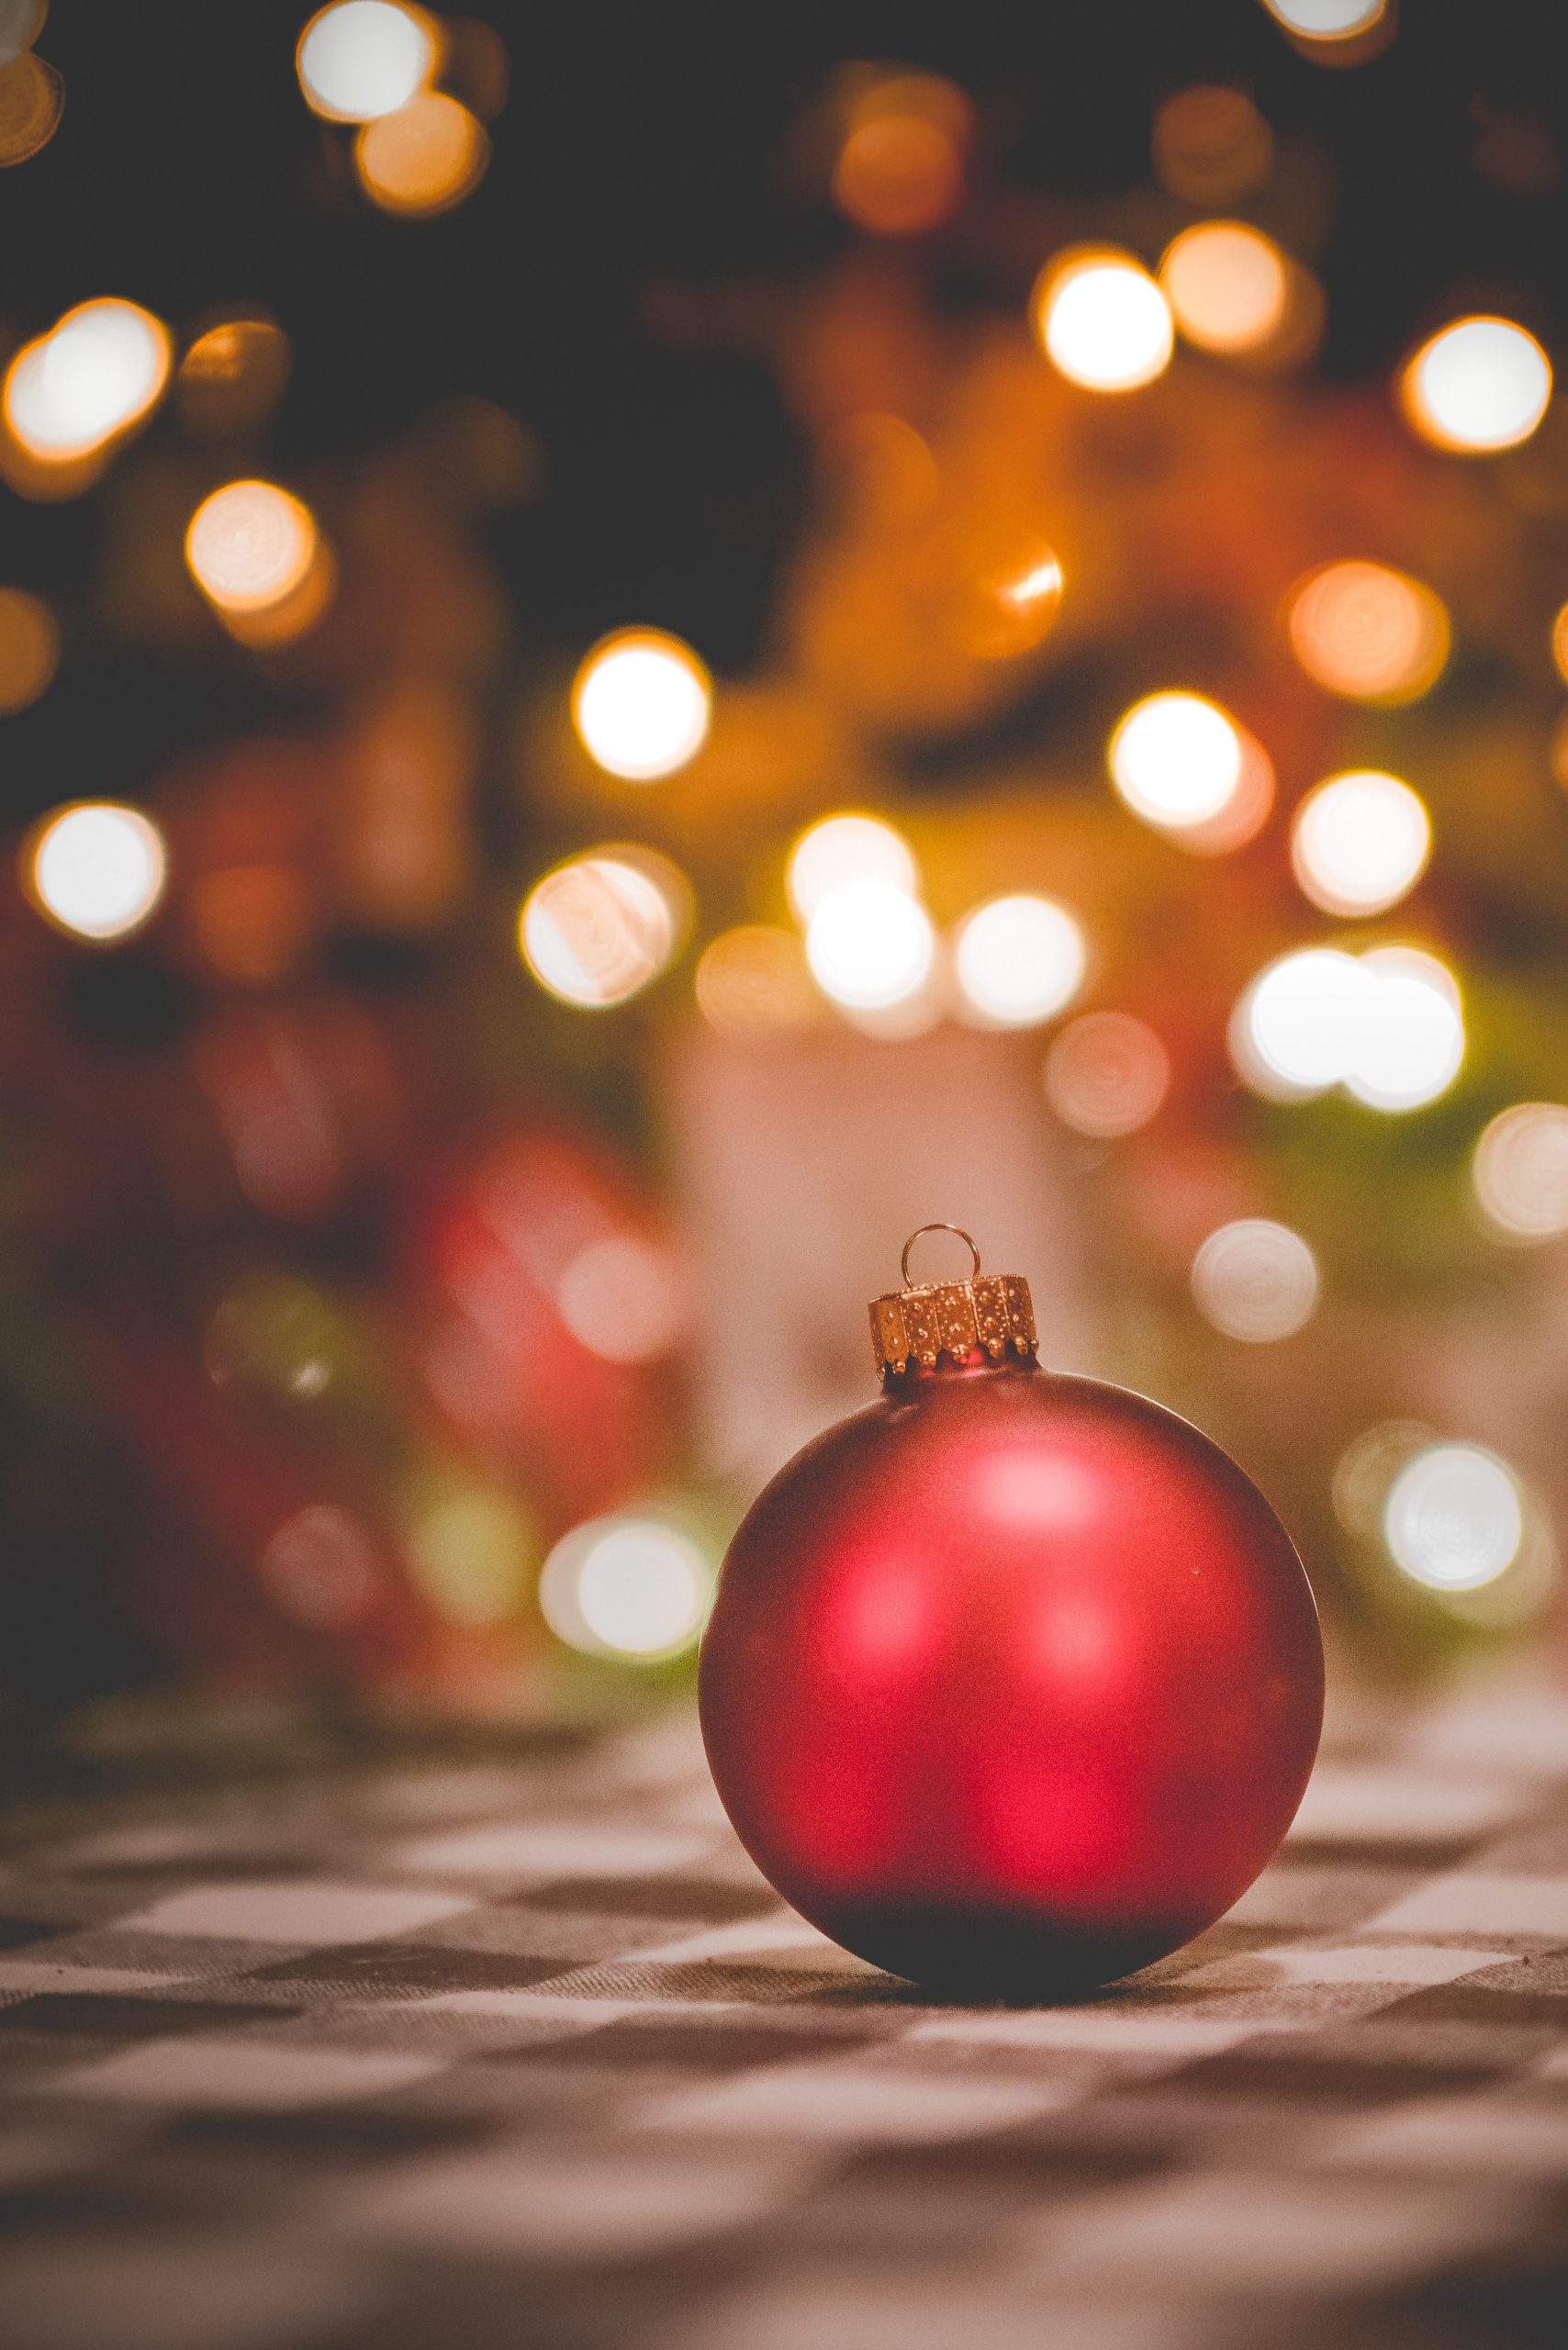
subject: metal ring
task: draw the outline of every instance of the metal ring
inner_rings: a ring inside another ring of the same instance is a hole
[[[913,1286],[909,1264],[910,1253],[916,1241],[926,1234],[941,1230],[952,1233],[967,1243],[972,1254],[971,1280],[980,1274],[981,1264],[980,1251],[971,1235],[962,1227],[949,1222],[934,1222],[923,1225],[909,1237],[904,1245],[901,1259],[902,1275],[905,1287]]]

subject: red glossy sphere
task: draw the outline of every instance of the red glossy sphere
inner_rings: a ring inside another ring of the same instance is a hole
[[[958,1994],[1050,1999],[1109,1980],[1175,1949],[1218,1918],[1258,1875],[1291,1822],[1316,1751],[1323,1702],[1323,1653],[1312,1593],[1291,1541],[1265,1499],[1226,1454],[1182,1418],[1127,1391],[1023,1366],[977,1364],[913,1379],[809,1444],[765,1489],[728,1552],[700,1661],[701,1726],[716,1785],[739,1836],[761,1869],[799,1911],[849,1949],[894,1972]]]

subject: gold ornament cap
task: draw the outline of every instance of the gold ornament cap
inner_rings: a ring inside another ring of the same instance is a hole
[[[901,1262],[905,1287],[874,1300],[868,1307],[876,1366],[879,1373],[903,1374],[912,1363],[926,1371],[935,1370],[944,1353],[963,1363],[980,1352],[998,1363],[1010,1354],[1032,1359],[1037,1336],[1027,1281],[1016,1274],[982,1274],[980,1248],[968,1232],[955,1225],[940,1222],[922,1225],[905,1243]],[[926,1233],[953,1232],[969,1247],[973,1261],[969,1279],[936,1283],[912,1283],[909,1266],[912,1248]]]

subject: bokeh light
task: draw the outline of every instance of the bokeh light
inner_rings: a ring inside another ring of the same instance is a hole
[[[12,360],[5,378],[3,402],[6,423],[24,452],[39,463],[65,464],[91,454],[131,430],[148,415],[162,393],[171,371],[171,340],[162,321],[133,303],[107,297],[84,303],[66,314],[48,334],[23,346]]]
[[[539,1582],[539,1605],[549,1628],[566,1644],[588,1654],[651,1662],[678,1654],[693,1644],[705,1619],[711,1594],[712,1570],[700,1547],[683,1529],[660,1517],[627,1515],[593,1519],[571,1530],[550,1551]]]
[[[936,942],[924,908],[904,889],[885,879],[868,878],[846,882],[823,897],[809,919],[805,949],[811,970],[821,989],[836,1005],[857,1011],[883,1011],[917,995],[932,972]]]
[[[1542,1242],[1568,1231],[1568,1107],[1550,1102],[1523,1102],[1508,1108],[1491,1120],[1477,1141],[1471,1168],[1476,1199],[1490,1225],[1503,1237],[1516,1241]]]
[[[405,1549],[411,1580],[439,1611],[451,1621],[474,1628],[497,1623],[518,1614],[527,1600],[529,1577],[538,1554],[532,1526],[510,1496],[481,1487],[433,1478],[427,1490],[415,1495],[405,1531]]]
[[[382,114],[361,129],[354,142],[354,163],[364,193],[384,211],[410,218],[430,218],[450,209],[470,193],[483,176],[489,161],[489,140],[480,122],[461,101],[446,93],[426,90],[393,112]]]
[[[669,1352],[684,1333],[689,1310],[686,1285],[679,1264],[667,1248],[633,1234],[614,1234],[589,1243],[567,1261],[557,1284],[556,1303],[563,1320],[577,1341],[604,1360],[627,1363],[647,1362]]]
[[[1417,1108],[1444,1092],[1463,1062],[1464,1035],[1459,990],[1451,975],[1438,959],[1417,949],[1390,946],[1356,957],[1333,949],[1315,948],[1290,952],[1267,968],[1242,995],[1230,1026],[1231,1053],[1239,1074],[1253,1090],[1275,1099],[1301,1099],[1339,1084],[1364,1105],[1394,1113]]]
[[[1047,1100],[1058,1116],[1072,1130],[1092,1139],[1115,1139],[1137,1131],[1152,1121],[1165,1100],[1170,1081],[1170,1061],[1159,1036],[1147,1023],[1123,1012],[1104,1011],[1083,1014],[1068,1024],[1052,1044],[1045,1060],[1043,1077]]]
[[[802,945],[793,934],[777,925],[749,924],[730,929],[712,940],[699,960],[694,983],[699,1010],[705,1021],[721,1034],[742,1041],[794,1035],[811,1026],[819,1015],[821,1000],[813,985]]]
[[[1552,390],[1552,369],[1544,349],[1525,328],[1499,317],[1477,316],[1450,324],[1430,339],[1409,362],[1400,384],[1404,410],[1414,430],[1433,445],[1450,452],[1484,453],[1515,446],[1534,432],[1545,414]]]
[[[787,870],[787,888],[790,904],[798,918],[806,923],[832,892],[852,882],[878,880],[913,896],[919,889],[919,872],[913,851],[901,834],[882,820],[857,814],[843,814],[822,819],[799,836],[790,852]]]
[[[1353,39],[1372,29],[1385,16],[1389,0],[1264,0],[1264,5],[1282,25],[1307,40],[1331,42]]]
[[[420,10],[397,5],[395,0],[336,0],[308,19],[297,46],[297,66],[301,90],[308,106],[327,120],[364,123],[404,106],[423,86],[435,65],[435,50],[428,20]]]
[[[1211,1234],[1199,1248],[1192,1269],[1192,1291],[1200,1312],[1213,1326],[1227,1337],[1251,1343],[1274,1342],[1294,1335],[1312,1317],[1319,1296],[1319,1277],[1316,1259],[1306,1241],[1288,1227],[1271,1220],[1253,1218],[1230,1222]]]
[[[1114,249],[1088,247],[1057,258],[1040,274],[1030,308],[1037,340],[1059,373],[1083,388],[1104,393],[1130,392],[1155,380],[1170,364],[1175,336],[1170,308],[1158,282],[1133,255]]]
[[[384,1575],[375,1540],[369,1528],[351,1510],[323,1503],[308,1505],[286,1518],[268,1539],[257,1561],[258,1577],[270,1600],[286,1618],[314,1631],[342,1631],[362,1621],[373,1611],[384,1594]]]
[[[59,629],[50,608],[39,598],[17,588],[0,587],[0,716],[27,709],[45,692],[56,672],[60,653]]]
[[[1552,623],[1551,642],[1553,660],[1560,676],[1568,684],[1568,602],[1557,611]]]
[[[47,145],[58,129],[64,111],[65,89],[63,79],[55,67],[26,50],[26,42],[36,36],[36,23],[30,30],[27,24],[28,0],[19,0],[24,22],[12,25],[7,40],[4,12],[0,10],[0,168],[10,168],[28,161]],[[36,10],[37,21],[41,24],[42,6]]]
[[[235,431],[261,421],[273,408],[287,383],[292,355],[288,338],[274,322],[258,317],[225,319],[198,335],[183,357],[175,376],[175,399],[182,420],[200,431],[215,433]]]
[[[285,603],[308,577],[319,544],[316,524],[308,506],[277,485],[258,478],[233,481],[209,495],[196,509],[186,531],[185,554],[192,575],[207,599],[224,612],[241,615],[260,613]]]
[[[146,923],[160,902],[165,885],[168,859],[162,834],[150,819],[135,808],[106,801],[83,801],[56,811],[37,829],[24,848],[24,869],[34,902],[62,931],[86,940],[107,942],[129,935]]]
[[[1108,754],[1111,777],[1120,797],[1133,811],[1160,830],[1180,831],[1204,825],[1221,814],[1243,781],[1244,750],[1240,732],[1224,711],[1203,696],[1182,691],[1155,693],[1137,703],[1125,715],[1111,738]]]
[[[712,693],[707,671],[691,649],[676,637],[655,630],[633,629],[616,632],[593,648],[578,669],[571,695],[574,722],[586,749],[601,767],[629,781],[650,781],[677,771],[697,755],[708,734]]]
[[[1241,222],[1222,219],[1200,222],[1182,231],[1168,247],[1159,265],[1159,278],[1181,331],[1197,347],[1218,353],[1246,353],[1267,344],[1282,325],[1290,298],[1286,262],[1271,238]]]
[[[1068,910],[1046,896],[1021,893],[996,898],[972,911],[958,926],[954,941],[953,973],[964,1010],[972,1018],[988,1026],[1019,1028],[1037,1024],[1055,1016],[1080,991],[1087,968],[1087,946],[1081,925]]]
[[[661,973],[677,949],[681,913],[667,887],[662,888],[657,861],[610,848],[568,859],[543,877],[527,897],[520,917],[519,938],[524,960],[537,981],[562,1001],[588,1009],[624,1002]]]
[[[1422,801],[1410,788],[1389,774],[1367,769],[1329,778],[1306,795],[1295,812],[1292,833],[1292,862],[1304,894],[1326,912],[1349,917],[1369,915],[1394,905],[1412,889],[1426,868],[1431,847],[1431,826]]]
[[[1199,84],[1175,93],[1159,103],[1153,121],[1152,157],[1156,178],[1169,192],[1193,205],[1222,204],[1256,188],[1268,179],[1273,164],[1273,139],[1269,125],[1247,94],[1232,87]]]
[[[964,192],[963,153],[972,125],[972,110],[965,95],[954,84],[935,75],[899,74],[879,82],[857,98],[834,169],[832,189],[834,204],[846,218],[875,235],[898,237],[919,234],[937,225],[953,211]]]
[[[1297,660],[1316,683],[1346,698],[1379,703],[1399,703],[1417,698],[1434,685],[1446,662],[1450,643],[1450,618],[1441,600],[1421,582],[1381,565],[1360,561],[1332,562],[1311,574],[1293,591],[1289,610],[1289,634]]]
[[[1506,1572],[1518,1554],[1526,1534],[1522,1497],[1515,1475],[1496,1455],[1473,1444],[1440,1444],[1420,1451],[1394,1478],[1383,1508],[1383,1535],[1395,1565],[1413,1581],[1439,1591],[1466,1591],[1489,1583]]]

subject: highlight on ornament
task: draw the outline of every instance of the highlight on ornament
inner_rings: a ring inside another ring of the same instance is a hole
[[[1466,1592],[1496,1581],[1518,1559],[1525,1536],[1525,1510],[1518,1483],[1506,1463],[1491,1451],[1472,1443],[1438,1444],[1417,1453],[1393,1481],[1384,1507],[1383,1525],[1387,1549],[1397,1568],[1413,1581],[1439,1592]]]
[[[823,993],[842,1009],[861,1013],[884,1013],[919,995],[933,972],[936,939],[928,914],[907,890],[885,879],[874,878],[846,882],[821,898],[806,927],[805,946],[810,969]]]
[[[971,911],[958,925],[953,939],[953,973],[961,1011],[971,1023],[997,1028],[1025,1028],[1054,1018],[1079,993],[1087,973],[1088,955],[1083,931],[1075,917],[1056,901],[1031,892],[997,897]]]
[[[1346,917],[1362,917],[1386,910],[1406,897],[1426,869],[1431,848],[1431,825],[1417,794],[1394,776],[1372,770],[1359,770],[1329,778],[1306,795],[1294,814],[1291,845],[1293,867],[1303,892],[1323,911]]]
[[[683,1528],[660,1516],[628,1514],[592,1519],[570,1530],[550,1551],[541,1575],[538,1595],[542,1615],[557,1639],[584,1654],[641,1663],[659,1662],[689,1650],[700,1632],[711,1598],[712,1569],[701,1548]]]
[[[1228,1223],[1210,1235],[1198,1250],[1192,1270],[1192,1290],[1200,1313],[1215,1329],[1234,1339],[1255,1344],[1276,1342],[1296,1334],[1313,1315],[1318,1302],[1320,1281],[1316,1260],[1307,1242],[1289,1227],[1268,1219],[1251,1218]]]
[[[1450,617],[1440,599],[1422,582],[1386,566],[1362,560],[1327,564],[1311,574],[1292,591],[1287,622],[1293,649],[1305,674],[1328,690],[1352,699],[1396,705],[1417,698],[1435,685],[1447,661],[1450,641]]]
[[[449,210],[472,192],[487,170],[491,148],[487,131],[466,106],[448,93],[425,89],[394,112],[383,114],[363,126],[354,141],[354,162],[364,193],[384,211],[409,218],[431,218]]]
[[[1141,1130],[1158,1114],[1169,1092],[1171,1075],[1170,1058],[1159,1036],[1148,1024],[1124,1012],[1102,1011],[1083,1014],[1066,1024],[1053,1042],[1044,1062],[1043,1080],[1047,1099],[1058,1118],[1076,1133],[1094,1140],[1114,1140]]]
[[[1244,747],[1241,733],[1226,712],[1205,697],[1182,690],[1153,694],[1135,705],[1117,724],[1107,749],[1112,782],[1127,808],[1159,830],[1178,833],[1205,826],[1220,816],[1237,796],[1244,779]]]
[[[1063,377],[1083,388],[1103,393],[1126,393],[1152,383],[1169,365],[1175,343],[1170,307],[1156,278],[1132,254],[1115,247],[1085,246],[1058,254],[1041,271],[1031,298],[1031,316],[1039,345]]]
[[[53,812],[32,834],[23,849],[23,877],[35,905],[58,929],[93,943],[107,943],[129,936],[150,919],[162,898],[167,876],[167,852],[160,829],[141,811],[114,801],[81,801]]]
[[[813,822],[795,841],[788,857],[786,883],[790,905],[798,919],[806,923],[828,896],[848,883],[877,880],[913,896],[918,893],[921,879],[913,849],[895,827],[880,819],[858,813],[844,813]]]
[[[16,588],[0,588],[0,715],[9,715],[29,707],[47,690],[57,670],[60,654],[60,633],[52,610],[40,598]]]
[[[739,1041],[759,1041],[793,1035],[810,1027],[821,1014],[821,1003],[801,939],[778,924],[746,924],[726,930],[710,943],[698,962],[694,981],[697,1006],[703,1020],[718,1033]]]
[[[67,465],[95,455],[135,429],[154,408],[170,377],[172,341],[162,322],[137,304],[114,298],[90,300],[67,312],[49,333],[23,345],[9,363],[0,397],[6,426],[24,453],[41,465]]]
[[[1489,1227],[1497,1237],[1515,1243],[1541,1243],[1568,1232],[1568,1107],[1550,1102],[1518,1102],[1491,1119],[1477,1140],[1471,1163],[1474,1196]]]
[[[1238,220],[1217,219],[1196,223],[1178,234],[1161,258],[1158,276],[1180,330],[1193,346],[1224,356],[1260,351],[1272,340],[1284,323],[1289,305],[1289,280],[1285,260],[1271,238]]]
[[[678,771],[694,757],[707,738],[711,716],[711,686],[705,666],[678,637],[652,629],[627,629],[605,638],[588,653],[578,670],[572,689],[572,718],[588,754],[604,769],[628,781],[649,782]]]
[[[298,39],[296,60],[301,92],[313,112],[334,122],[364,123],[400,109],[423,88],[438,62],[431,19],[422,9],[397,5],[397,0],[335,0],[310,17]]]
[[[1407,364],[1401,379],[1400,397],[1406,419],[1419,436],[1439,449],[1460,453],[1488,453],[1518,445],[1538,430],[1551,400],[1553,378],[1551,364],[1540,341],[1522,326],[1498,316],[1474,316],[1452,323],[1429,339]]]
[[[604,1008],[625,1002],[661,974],[678,950],[682,924],[681,876],[651,852],[611,847],[569,858],[543,877],[529,893],[519,918],[519,943],[526,966],[542,986],[563,1002],[583,1008]]]
[[[1230,1057],[1244,1082],[1267,1099],[1304,1100],[1338,1086],[1362,1105],[1394,1114],[1415,1110],[1441,1096],[1463,1064],[1465,1039],[1460,992],[1452,975],[1438,958],[1418,949],[1391,945],[1355,956],[1330,947],[1289,952],[1264,969],[1240,997],[1229,1026]]]

